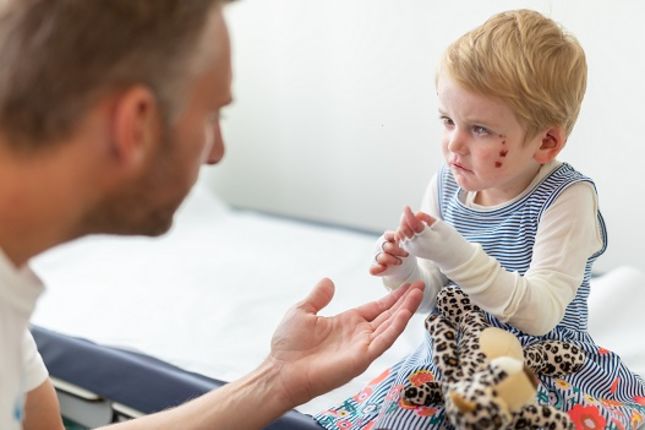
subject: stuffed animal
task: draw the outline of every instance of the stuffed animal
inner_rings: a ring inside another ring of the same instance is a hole
[[[405,389],[404,398],[409,404],[426,406],[444,403],[447,421],[457,429],[506,429],[523,428],[572,429],[573,425],[567,414],[547,405],[538,405],[536,399],[538,381],[534,374],[559,377],[578,371],[584,361],[584,355],[580,348],[562,341],[542,341],[523,349],[517,337],[510,332],[489,325],[482,310],[471,302],[459,287],[447,286],[440,291],[437,300],[437,311],[426,319],[426,328],[433,338],[433,358],[442,378]]]

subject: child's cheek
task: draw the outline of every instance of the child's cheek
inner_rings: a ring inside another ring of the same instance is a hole
[[[506,137],[503,135],[498,135],[497,155],[494,162],[494,168],[502,168],[504,165],[509,152],[508,147],[506,143]]]

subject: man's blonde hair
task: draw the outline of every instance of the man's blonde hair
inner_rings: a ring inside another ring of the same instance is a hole
[[[529,10],[514,10],[500,13],[490,18],[482,25],[463,35],[449,46],[443,57],[440,73],[446,73],[459,84],[469,91],[500,99],[511,107],[526,130],[526,139],[530,139],[548,127],[562,126],[567,136],[572,130],[580,110],[586,87],[587,68],[584,50],[573,36],[565,32],[558,24],[537,12]]]
[[[8,138],[8,143],[16,149],[36,148],[63,137],[72,131],[78,118],[83,115],[94,99],[104,93],[139,84],[149,87],[157,97],[163,116],[170,118],[179,105],[184,84],[189,79],[200,40],[213,7],[226,0],[0,0],[0,129]]]

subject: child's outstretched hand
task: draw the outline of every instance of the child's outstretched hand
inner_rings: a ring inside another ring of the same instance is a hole
[[[401,266],[403,262],[409,255],[407,252],[400,248],[396,232],[392,231],[386,231],[377,243],[378,248],[374,260],[374,262],[369,271],[373,276],[381,276],[386,274],[385,272],[389,269],[397,266]]]
[[[412,211],[409,206],[406,206],[401,217],[400,226],[396,233],[398,240],[411,239],[417,234],[421,233],[425,228],[426,226],[430,226],[435,222],[434,218],[426,213],[420,211],[415,214]]]
[[[446,223],[442,222],[423,212],[413,213],[409,207],[405,207],[399,228],[396,233],[399,248],[407,252],[412,256],[434,261],[443,270],[455,267],[470,259],[475,251],[476,246],[465,240],[455,228]]]
[[[418,212],[415,215],[407,205],[401,217],[399,228],[396,232],[387,230],[377,243],[378,248],[375,256],[374,263],[370,268],[370,274],[377,276],[383,276],[394,275],[403,278],[411,271],[412,267],[413,259],[407,258],[411,255],[400,246],[400,242],[405,239],[409,239],[422,232],[426,226],[432,225],[436,219],[423,212]]]

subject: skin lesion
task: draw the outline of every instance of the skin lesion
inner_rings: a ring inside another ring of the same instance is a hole
[[[509,150],[502,147],[502,148],[499,153],[500,158],[505,158],[508,154]],[[499,138],[502,139],[501,145],[506,145],[506,139],[505,135],[501,134],[498,134]],[[499,160],[495,162],[495,167],[500,169],[503,165],[503,163]]]

